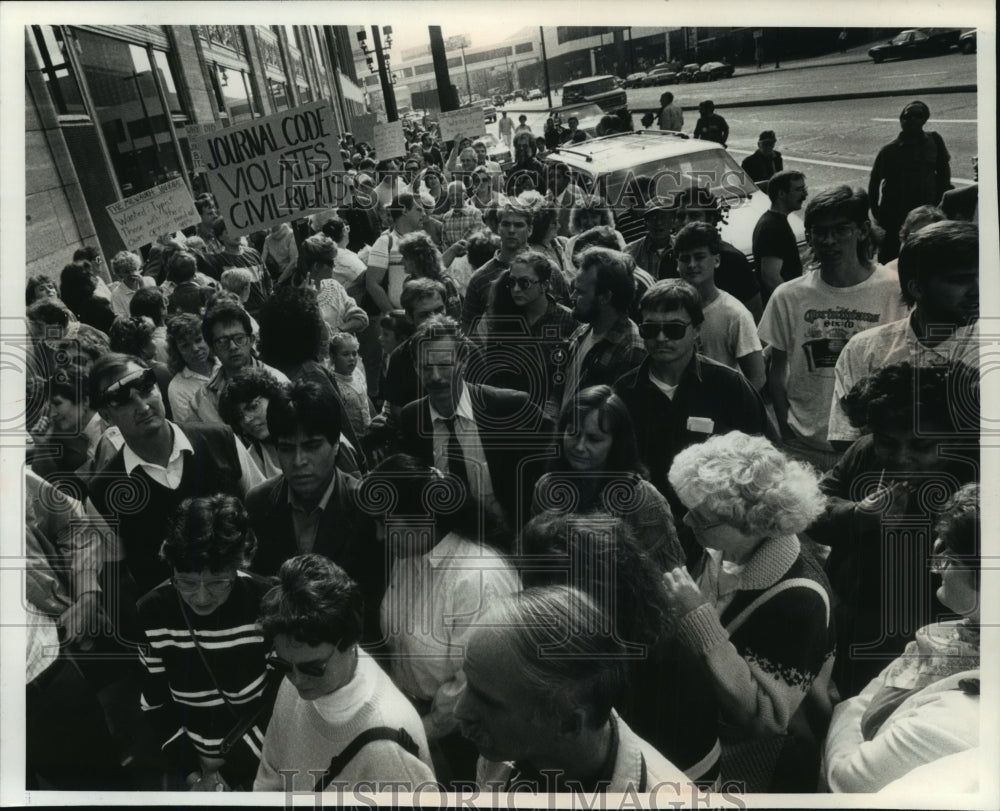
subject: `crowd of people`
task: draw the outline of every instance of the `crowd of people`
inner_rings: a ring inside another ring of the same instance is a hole
[[[906,106],[899,144],[878,158],[872,193],[840,185],[809,194],[804,173],[785,169],[768,130],[746,170],[772,200],[754,235],[754,263],[719,236],[726,203],[694,182],[668,195],[645,183],[632,211],[646,231],[628,244],[615,224],[624,212],[539,158],[547,139],[508,129],[516,152],[511,168],[490,161],[483,142],[438,143],[433,133],[410,128],[405,162],[379,162],[369,146],[344,137],[342,154],[353,179],[352,202],[257,234],[235,234],[208,193],[197,198],[200,224],[104,263],[96,248],[79,251],[57,281],[33,276],[25,290],[32,359],[27,394],[30,436],[25,495],[28,602],[27,785],[33,788],[316,792],[363,785],[476,785],[512,791],[648,792],[665,783],[708,790],[793,792],[911,790],[934,778],[974,788],[979,740],[979,482],[978,225],[938,207],[949,177],[906,183],[927,107]],[[809,254],[801,259],[787,217],[803,204]],[[698,126],[725,141],[724,120],[706,106]],[[684,126],[669,98],[659,119],[665,130]]]

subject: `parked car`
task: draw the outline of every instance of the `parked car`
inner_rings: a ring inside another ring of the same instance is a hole
[[[975,28],[962,34],[959,39],[959,47],[963,54],[972,54],[977,52],[977,32]]]
[[[643,81],[647,75],[647,73],[642,71],[633,73],[627,75],[622,87],[629,88],[641,87],[643,85]]]
[[[676,78],[681,82],[700,82],[708,80],[707,74],[703,74],[698,63],[688,63],[682,67]]]
[[[555,149],[544,157],[545,164],[566,164],[574,180],[588,193],[596,193],[608,200],[615,211],[616,225],[628,242],[642,237],[645,229],[641,216],[632,210],[626,181],[642,175],[658,178],[659,193],[667,192],[671,183],[705,182],[703,178],[715,178],[710,187],[730,209],[721,231],[722,238],[736,247],[752,261],[752,234],[760,216],[770,208],[770,199],[755,184],[724,148],[712,142],[691,139],[681,134],[647,130],[591,138],[583,142]],[[788,218],[802,254],[807,251],[802,220],[796,215]]]
[[[491,103],[487,103],[483,104],[484,120],[487,123],[491,123],[496,121],[497,115],[496,107]]]
[[[642,86],[655,86],[671,84],[676,81],[678,77],[676,72],[667,67],[655,68],[648,72],[642,82]]]
[[[561,135],[566,128],[570,117],[578,118],[578,129],[584,132],[590,137],[595,137],[597,126],[607,113],[598,105],[594,103],[581,104],[565,105],[558,107],[551,108],[551,112],[557,122],[557,128]]]
[[[542,99],[544,94],[539,88],[534,88],[529,90],[526,97],[527,100],[531,100]]]
[[[721,62],[710,62],[703,64],[700,68],[701,74],[707,74],[708,80],[714,80],[724,78],[729,78],[733,76],[735,69],[732,65]]]
[[[615,81],[615,77],[610,75],[604,75],[585,78],[568,82],[562,87],[561,99],[563,105],[578,103],[593,103],[599,105],[605,112],[612,112],[627,106],[627,96],[624,90],[618,87]]]
[[[958,46],[961,34],[960,29],[907,29],[898,34],[885,44],[875,46],[867,52],[876,64],[888,59],[904,59],[943,54]]]

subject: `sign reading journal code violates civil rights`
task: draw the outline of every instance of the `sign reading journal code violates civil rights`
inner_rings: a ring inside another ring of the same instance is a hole
[[[195,142],[202,159],[210,187],[218,202],[220,211],[233,233],[248,233],[342,204],[349,197],[339,150],[339,135],[332,111],[326,102],[314,102],[294,109],[197,136]]]

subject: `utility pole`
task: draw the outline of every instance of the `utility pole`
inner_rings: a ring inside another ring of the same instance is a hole
[[[445,48],[441,26],[429,26],[429,32],[430,46],[441,112],[451,111],[459,108],[457,93],[450,79]]]
[[[549,108],[553,107],[551,88],[544,36],[544,29],[541,25],[539,28],[540,32],[541,45],[543,69]]]
[[[467,87],[468,102],[472,102],[472,95],[470,79],[465,54],[466,43],[463,38],[463,44],[459,47],[461,47],[462,58],[466,81]]]
[[[383,51],[380,31],[378,25],[372,25],[373,43],[377,61],[381,87],[385,105],[387,122],[393,122],[398,120],[398,113],[392,83],[387,68],[385,55]]]

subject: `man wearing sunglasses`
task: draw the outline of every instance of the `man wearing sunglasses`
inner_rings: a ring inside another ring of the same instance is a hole
[[[285,561],[278,574],[279,583],[263,599],[260,621],[266,639],[273,645],[272,665],[284,673],[264,742],[253,791],[319,791],[325,778],[336,781],[340,791],[351,791],[360,783],[410,790],[435,778],[423,725],[417,711],[370,655],[359,646],[363,626],[364,602],[361,589],[344,570],[321,554],[306,554]]]
[[[89,483],[88,513],[102,515],[117,531],[105,546],[104,585],[124,566],[134,582],[135,592],[128,595],[132,602],[125,604],[127,584],[121,579],[117,584],[126,611],[134,611],[134,601],[172,574],[158,556],[170,515],[184,499],[220,492],[242,497],[264,478],[248,452],[227,426],[192,424],[180,426],[167,420],[155,376],[142,360],[133,356],[111,353],[100,357],[91,368],[89,399],[104,420],[120,430],[124,445]],[[100,573],[99,550],[95,549],[87,577],[97,578]]]
[[[680,451],[713,435],[738,430],[748,434],[767,434],[769,429],[763,400],[741,373],[699,354],[697,350],[700,327],[704,320],[701,298],[695,288],[683,281],[670,279],[656,282],[641,300],[642,321],[638,328],[648,355],[639,366],[621,377],[614,385],[615,391],[626,403],[631,414],[642,459],[650,470],[650,480],[670,502],[675,519],[679,521],[687,511],[670,486],[667,476],[674,458]]]

